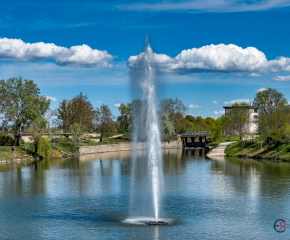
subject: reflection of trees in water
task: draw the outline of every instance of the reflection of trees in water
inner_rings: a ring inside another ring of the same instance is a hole
[[[43,194],[46,192],[45,179],[46,179],[45,175],[44,170],[49,169],[50,161],[43,161],[35,163],[30,163],[30,165],[24,163],[18,164],[13,164],[6,166],[9,169],[5,169],[5,172],[0,172],[0,197],[13,197],[17,196],[28,195],[35,196]]]
[[[204,160],[205,158],[205,150],[203,149],[164,149],[163,151],[164,165],[164,174],[171,174],[180,175],[184,174],[188,163],[194,160]]]
[[[148,164],[146,156],[146,150],[138,150],[136,154],[135,165],[133,169],[132,166],[133,162],[132,158],[131,151],[108,152],[95,154],[81,155],[79,158],[80,162],[88,167],[88,164],[93,164],[97,161],[102,161],[102,167],[103,175],[108,175],[113,170],[109,170],[110,166],[113,167],[112,165],[105,165],[106,161],[119,160],[121,168],[121,175],[131,176],[132,169],[135,171],[133,176],[143,176],[147,175],[148,168]],[[204,149],[185,149],[163,149],[163,170],[165,174],[181,174],[180,170],[185,169],[188,161],[197,160],[205,160],[205,153]]]
[[[213,161],[211,166],[212,174],[219,175],[230,176],[229,180],[224,178],[224,184],[231,188],[231,186],[236,194],[241,193],[250,193],[254,194],[253,191],[255,191],[255,194],[262,195],[269,195],[284,196],[290,189],[290,163],[281,163],[273,162],[266,160],[258,160],[235,158],[229,157],[224,161]]]

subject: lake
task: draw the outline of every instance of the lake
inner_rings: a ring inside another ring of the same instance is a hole
[[[130,151],[125,151],[82,156],[78,158],[69,158],[58,160],[44,160],[32,165],[16,164],[0,165],[0,239],[158,239],[265,239],[290,238],[290,164],[234,158],[207,159],[203,150],[163,149],[163,173],[162,194],[160,202],[160,219],[170,222],[168,226],[148,226],[143,223],[152,219],[154,215],[150,182],[148,178],[149,174],[146,166],[145,151],[139,151],[137,164],[132,163]],[[279,233],[274,230],[274,222],[279,219],[286,220],[287,228],[284,233]]]

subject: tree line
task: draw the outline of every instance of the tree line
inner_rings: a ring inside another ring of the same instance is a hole
[[[81,93],[70,100],[62,100],[56,110],[52,111],[50,108],[51,101],[45,96],[41,95],[40,90],[33,80],[25,79],[19,77],[0,81],[0,118],[2,122],[0,136],[0,145],[12,145],[21,146],[23,143],[22,137],[24,132],[28,132],[32,134],[35,149],[34,152],[36,156],[40,151],[48,152],[50,144],[48,139],[42,138],[44,131],[48,130],[50,135],[60,134],[60,132],[73,134],[74,141],[77,143],[83,132],[97,131],[101,133],[100,142],[105,133],[110,133],[115,131],[115,123],[113,120],[113,115],[108,105],[103,104],[98,108],[94,108],[92,104],[88,99],[87,95]],[[51,119],[53,124],[49,124]]]
[[[111,134],[115,132],[124,133],[130,133],[133,129],[134,125],[133,116],[139,116],[143,105],[147,103],[137,99],[127,103],[122,103],[119,108],[120,115],[115,119],[108,105],[103,104],[95,108],[86,95],[81,92],[70,100],[62,100],[59,104],[58,108],[52,111],[50,108],[51,101],[41,94],[40,90],[33,80],[25,79],[19,77],[0,81],[0,117],[2,121],[2,131],[0,138],[0,143],[4,144],[9,142],[9,144],[21,146],[22,142],[22,136],[25,131],[32,134],[35,147],[35,153],[39,152],[40,143],[46,144],[42,137],[44,131],[48,129],[50,134],[68,133],[72,134],[76,147],[83,132],[99,132],[101,142],[105,134]],[[276,143],[290,143],[290,108],[287,100],[283,94],[272,88],[265,89],[267,90],[257,92],[253,103],[259,110],[259,118],[251,120],[249,116],[251,106],[245,103],[237,104],[232,105],[231,110],[225,115],[220,116],[216,119],[209,117],[204,118],[200,116],[195,117],[187,114],[188,109],[180,99],[165,98],[160,101],[158,112],[160,117],[160,125],[163,139],[167,140],[183,132],[199,130],[208,131],[211,137],[217,139],[227,135],[233,135],[238,134],[242,140],[245,135],[249,134],[247,126],[252,120],[258,125],[257,134],[261,136],[266,141]],[[145,120],[138,118],[138,122]]]

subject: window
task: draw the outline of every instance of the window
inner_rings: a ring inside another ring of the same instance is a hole
[[[258,113],[258,109],[254,109],[254,113]]]

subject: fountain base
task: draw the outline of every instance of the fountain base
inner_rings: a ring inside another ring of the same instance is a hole
[[[168,222],[160,221],[149,221],[151,222],[146,222],[147,225],[168,225]]]

